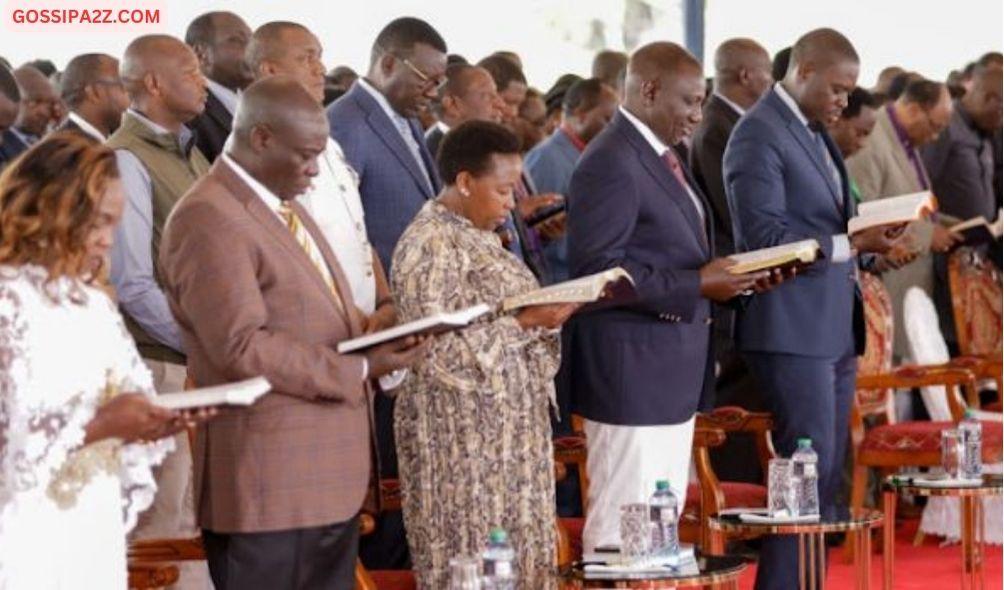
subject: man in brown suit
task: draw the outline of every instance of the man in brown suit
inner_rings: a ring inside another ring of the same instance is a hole
[[[222,410],[217,420],[200,428],[194,453],[197,520],[203,529],[210,570],[217,590],[259,588],[352,589],[358,534],[357,516],[374,475],[371,421],[372,393],[366,381],[411,364],[424,350],[415,340],[398,341],[361,354],[338,355],[336,344],[363,333],[363,317],[352,303],[350,288],[336,258],[309,214],[293,199],[306,190],[318,172],[318,158],[327,144],[328,128],[321,105],[293,79],[277,76],[253,84],[240,97],[230,147],[180,201],[167,225],[160,253],[167,295],[188,352],[189,372],[200,387],[261,375],[272,383],[274,391],[249,408]]]

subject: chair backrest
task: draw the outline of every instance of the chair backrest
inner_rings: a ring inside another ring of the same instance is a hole
[[[768,461],[776,455],[772,444],[771,433],[773,422],[771,414],[763,412],[752,412],[736,406],[724,406],[707,413],[697,414],[696,427],[714,430],[720,430],[727,434],[732,433],[747,433],[753,436],[758,452],[758,457],[761,463],[762,471],[766,476]]]
[[[1002,351],[1002,295],[1001,274],[981,251],[962,246],[949,257],[948,275],[957,339],[961,355],[980,356],[995,355],[999,358]]]
[[[949,351],[940,329],[937,311],[930,297],[920,287],[911,287],[906,292],[903,305],[906,337],[911,357],[917,365],[939,365],[950,361]],[[943,387],[931,386],[921,388],[921,395],[926,409],[932,420],[945,421],[952,419],[952,413]]]
[[[866,345],[864,353],[859,357],[858,375],[872,375],[888,373],[892,369],[893,359],[894,314],[890,295],[879,277],[869,272],[862,272],[858,277],[863,296],[866,333]],[[855,400],[862,415],[885,414],[890,409],[891,391],[887,389],[860,389],[855,392]]]

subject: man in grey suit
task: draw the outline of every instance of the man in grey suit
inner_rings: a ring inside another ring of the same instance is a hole
[[[391,255],[401,234],[427,199],[433,198],[440,191],[440,182],[432,156],[426,146],[417,117],[420,111],[427,110],[445,79],[447,47],[440,35],[427,23],[419,19],[404,17],[392,21],[378,35],[372,48],[370,66],[367,76],[358,79],[349,91],[327,109],[331,135],[342,147],[349,162],[359,175],[359,188],[365,212],[367,231],[386,271],[390,272]]]
[[[854,48],[843,35],[831,29],[814,29],[794,44],[787,73],[738,123],[728,143],[724,160],[725,184],[731,210],[737,249],[743,252],[812,238],[820,242],[822,258],[795,278],[769,292],[754,295],[736,320],[736,345],[759,384],[776,422],[772,440],[780,456],[791,456],[800,438],[809,437],[818,455],[818,493],[823,518],[837,518],[836,493],[841,480],[857,366],[856,354],[864,345],[863,307],[856,279],[857,253],[885,253],[902,233],[903,226],[882,226],[847,235],[847,223],[855,211],[840,153],[824,128],[838,119],[857,80],[860,61]],[[778,536],[764,539],[756,588],[784,590],[799,587],[796,539]]]

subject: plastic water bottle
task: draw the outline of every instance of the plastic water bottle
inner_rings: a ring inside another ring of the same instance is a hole
[[[677,498],[670,488],[668,480],[659,480],[656,484],[656,490],[649,500],[650,518],[650,526],[652,534],[651,553],[653,557],[672,557],[679,553],[678,521],[679,511]]]
[[[798,443],[798,448],[792,456],[793,466],[793,480],[792,484],[795,490],[797,516],[816,516],[820,515],[819,504],[818,479],[818,457],[813,449],[809,438],[799,438]]]
[[[961,434],[963,449],[963,454],[960,474],[963,479],[979,479],[982,474],[982,424],[971,410],[967,410],[963,419],[959,424],[958,428]]]
[[[485,587],[494,590],[515,590],[515,577],[513,564],[515,557],[515,552],[508,540],[506,531],[499,527],[491,529],[486,547],[482,555],[483,559],[483,571],[485,583]]]

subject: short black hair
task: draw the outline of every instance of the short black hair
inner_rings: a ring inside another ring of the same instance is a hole
[[[55,65],[51,60],[43,59],[36,59],[23,64],[32,67],[39,71],[47,78],[49,78],[58,71]]]
[[[923,79],[920,75],[915,72],[911,72],[907,71],[897,75],[891,81],[887,93],[888,100],[897,100],[903,93],[910,82],[914,80]]]
[[[859,116],[863,108],[878,108],[881,104],[872,93],[860,87],[856,87],[848,94],[848,103],[841,113],[841,119],[851,119]]]
[[[494,154],[520,154],[520,140],[511,132],[499,124],[486,121],[472,120],[463,123],[447,133],[441,143],[437,157],[439,172],[444,183],[453,184],[460,172],[466,171],[475,176],[480,176],[490,171],[492,164],[491,159]]]
[[[439,33],[426,21],[413,17],[400,17],[387,24],[378,34],[371,51],[371,65],[376,63],[385,52],[396,54],[410,54],[416,45],[421,44],[427,45],[444,54],[448,52],[446,43]]]
[[[792,47],[787,47],[778,51],[774,56],[772,62],[772,78],[776,81],[782,81],[786,75],[790,61]]]
[[[583,80],[581,76],[571,73],[566,73],[559,77],[549,90],[545,93],[544,98],[547,108],[548,113],[563,109],[564,98],[569,88],[578,81]]]
[[[452,53],[447,55],[447,66],[460,64],[461,65],[465,65],[469,64],[468,60],[463,56],[459,54]]]
[[[110,55],[98,53],[89,53],[75,56],[66,66],[60,84],[60,95],[63,101],[72,109],[79,105],[84,95],[83,91],[85,87],[93,83],[100,78],[99,71],[102,64],[115,59]]]
[[[215,33],[214,16],[220,13],[218,11],[214,11],[201,14],[191,21],[186,30],[184,41],[190,48],[199,45],[211,45]]]
[[[984,54],[976,61],[977,65],[986,67],[993,64],[1000,65],[1004,64],[1004,54],[997,51],[992,51]]]
[[[921,78],[917,79],[909,79],[899,97],[905,102],[917,104],[927,111],[938,103],[941,96],[942,89],[944,85],[939,82]]]
[[[516,82],[526,85],[527,81],[521,69],[510,59],[501,55],[494,54],[479,61],[477,65],[486,69],[491,75],[496,84],[496,88],[499,92],[503,92],[511,83]]]
[[[20,89],[12,72],[8,66],[0,65],[0,93],[12,102],[17,103],[20,101],[21,97]]]
[[[595,108],[600,101],[604,91],[604,83],[598,78],[590,78],[583,80],[577,81],[570,86],[564,96],[562,103],[562,110],[565,115],[571,115],[580,109],[589,110]]]

